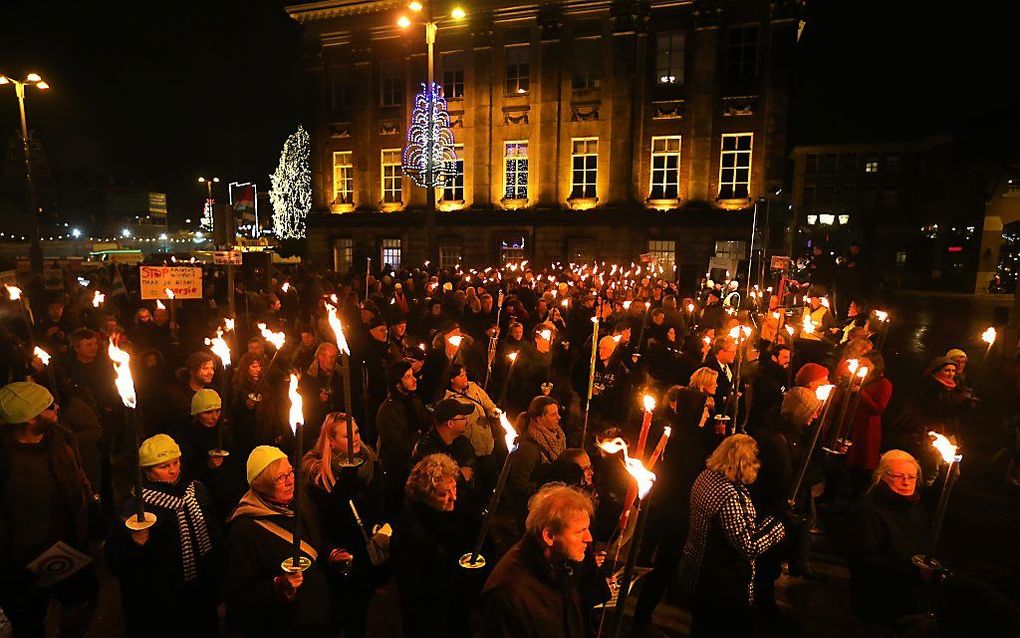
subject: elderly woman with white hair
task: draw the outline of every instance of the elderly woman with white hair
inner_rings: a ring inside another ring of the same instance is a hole
[[[737,434],[723,440],[706,462],[706,468],[695,481],[690,496],[690,530],[679,569],[679,577],[692,593],[692,637],[750,635],[752,626],[753,582],[756,558],[780,542],[784,536],[784,529],[778,520],[770,516],[759,520],[747,487],[756,480],[760,466],[757,454],[757,444],[750,436]]]

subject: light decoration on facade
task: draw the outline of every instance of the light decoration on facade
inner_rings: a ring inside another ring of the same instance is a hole
[[[273,208],[273,233],[280,239],[298,239],[306,236],[305,220],[312,203],[311,174],[309,165],[310,149],[310,140],[307,132],[300,124],[297,131],[287,138],[282,151],[277,169],[270,175],[271,183],[270,198]]]
[[[420,92],[416,95],[411,117],[412,121],[408,129],[407,142],[402,155],[402,171],[421,188],[436,188],[444,185],[447,179],[456,176],[456,156],[446,103],[438,83],[432,83],[430,90],[426,87],[426,83],[422,83]]]

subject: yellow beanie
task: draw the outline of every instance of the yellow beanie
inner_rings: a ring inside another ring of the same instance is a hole
[[[179,446],[170,436],[163,434],[158,434],[143,441],[139,449],[139,464],[143,467],[148,467],[165,463],[181,457],[182,454]]]
[[[253,449],[247,461],[247,480],[249,485],[274,461],[287,458],[285,453],[275,446],[261,445]]]
[[[200,389],[193,395],[191,403],[191,417],[203,412],[222,409],[222,402],[220,396],[215,390],[209,389]]]
[[[45,411],[54,401],[52,394],[43,386],[30,382],[16,382],[7,385],[0,389],[0,415],[5,423],[16,424],[25,423]]]

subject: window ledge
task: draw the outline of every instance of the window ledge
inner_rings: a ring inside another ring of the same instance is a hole
[[[750,197],[740,198],[725,198],[717,197],[716,202],[719,207],[728,210],[740,210],[747,207],[752,201]]]
[[[650,197],[645,200],[646,205],[650,208],[661,211],[673,210],[679,208],[681,202],[680,198],[652,198]]]
[[[516,199],[503,197],[500,201],[502,207],[507,210],[517,210],[525,208],[528,203],[528,199]]]
[[[336,214],[350,213],[354,211],[356,205],[352,202],[333,202],[330,206],[331,213]]]
[[[388,213],[397,212],[403,209],[404,205],[402,201],[400,202],[379,202],[379,210],[384,213]]]
[[[437,206],[440,211],[447,212],[462,210],[465,206],[465,200],[441,200],[437,202]]]
[[[597,206],[599,199],[598,197],[571,197],[567,199],[568,206],[573,210],[579,211],[592,209]]]

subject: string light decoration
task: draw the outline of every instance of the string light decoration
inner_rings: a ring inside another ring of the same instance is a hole
[[[273,208],[273,227],[275,236],[280,239],[295,239],[304,238],[306,233],[305,220],[311,208],[311,176],[309,164],[310,150],[310,140],[307,132],[300,124],[297,131],[288,137],[283,148],[277,169],[270,175],[271,183],[270,198]]]
[[[407,142],[402,154],[402,170],[418,186],[424,188],[436,188],[445,184],[446,180],[456,175],[456,154],[454,150],[454,140],[450,125],[446,102],[442,95],[439,83],[432,83],[430,90],[426,88],[426,83],[422,83],[420,92],[416,95],[412,115],[412,122],[408,129]]]

